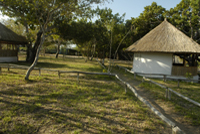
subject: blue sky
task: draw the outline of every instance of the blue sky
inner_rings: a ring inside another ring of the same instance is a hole
[[[171,9],[169,8],[174,8],[175,6],[181,2],[181,0],[114,0],[113,2],[107,3],[99,7],[102,8],[106,8],[104,7],[111,8],[113,12],[113,14],[119,13],[121,16],[124,13],[126,13],[125,20],[127,19],[131,19],[131,17],[137,17],[144,11],[144,7],[152,4],[152,2],[156,2],[158,4],[156,5],[161,5],[163,7],[167,10]]]

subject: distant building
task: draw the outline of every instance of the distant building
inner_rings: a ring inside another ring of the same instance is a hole
[[[197,79],[198,77],[198,67],[197,63],[198,59],[198,54],[200,54],[200,48],[199,44],[194,41],[179,30],[171,24],[166,20],[165,20],[158,26],[148,33],[142,38],[126,49],[126,51],[135,53],[134,54],[133,62],[133,66],[132,71],[138,73],[147,74],[151,74],[156,75],[163,74],[167,76],[184,77],[188,74],[190,74],[193,78]],[[189,56],[192,57],[192,58],[189,63],[188,58]],[[179,60],[177,60],[177,56]]]
[[[64,54],[69,55],[79,55],[80,56],[81,55],[80,52],[74,49],[67,48],[66,51],[66,53]]]
[[[23,45],[28,44],[28,42],[25,37],[18,35],[11,30],[7,28],[7,27],[0,23],[0,62],[17,62],[18,60],[18,51],[19,45]]]

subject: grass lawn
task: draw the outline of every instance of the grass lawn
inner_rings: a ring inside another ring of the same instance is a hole
[[[120,66],[131,70],[132,69],[132,65],[134,65],[132,63],[134,62],[132,61],[128,61],[118,60],[114,60],[114,65],[119,65]],[[109,66],[109,62],[110,64],[109,59],[110,58],[106,58],[104,61],[104,65],[108,68]],[[111,60],[111,64],[113,65],[113,60]]]
[[[77,85],[77,78],[70,74],[62,75],[61,79],[59,79],[57,73],[47,72],[42,72],[42,76],[38,76],[38,71],[33,71],[30,77],[31,81],[25,81],[24,76],[27,70],[12,69],[8,72],[7,69],[2,69],[2,73],[0,75],[0,133],[4,134],[27,133],[67,133],[71,134],[86,133],[131,133],[129,134],[138,133],[171,133],[171,128],[164,123],[157,117],[130,92],[126,93],[124,91],[124,87],[117,83],[114,78],[106,76],[100,76],[84,75],[80,76],[80,83]],[[84,59],[76,59],[68,58],[64,59],[60,58],[58,60],[47,57],[41,57],[37,66],[52,69],[89,71],[102,72],[103,69],[94,61],[85,63]],[[26,63],[21,63],[27,65]]]
[[[175,111],[176,113],[184,116],[183,122],[187,122],[189,125],[196,126],[200,126],[200,107],[197,106],[179,97],[174,94],[172,94],[172,98],[171,101],[165,99],[165,96],[166,90],[156,85],[146,82],[140,84],[140,87],[143,88],[153,96],[153,98],[154,98],[159,101],[164,101],[170,105],[171,107],[171,103],[175,108]],[[151,79],[154,81],[161,84],[171,88],[172,89],[177,92],[199,103],[200,103],[200,83],[196,83],[188,82],[181,81],[179,85],[181,86],[178,89],[178,83],[177,81],[173,81],[167,80],[165,83],[163,80],[159,79]],[[134,75],[129,73],[125,73],[125,72],[123,69],[119,70],[119,69],[115,67],[114,69],[116,69],[120,72],[124,74],[128,77],[134,79]],[[142,81],[142,77],[138,76],[135,78],[140,81]]]
[[[70,56],[67,58],[63,58],[62,55],[57,59],[56,60],[55,55],[47,55],[45,56],[40,56],[39,61],[38,59],[38,64],[35,66],[38,67],[52,69],[61,70],[70,71],[74,71],[74,70],[78,71],[95,72],[101,72],[104,70],[98,64],[95,60],[86,62],[85,61],[84,59],[80,57],[81,58],[75,58]],[[15,64],[22,65],[30,66],[30,63],[22,62],[17,63]],[[25,55],[21,55],[19,58],[20,61],[25,61]]]
[[[169,101],[166,99],[164,99],[167,102],[173,104],[177,113],[184,116],[184,117],[183,121],[186,122],[191,125],[196,126],[200,126],[200,107],[197,106],[179,97],[174,94],[172,94],[172,99],[173,100]],[[185,96],[200,103],[200,84],[198,83],[192,83],[184,82],[180,82],[180,86],[178,89],[177,84],[177,82],[175,81],[168,81],[164,82],[163,80],[155,79],[152,80],[164,85]],[[151,84],[147,82],[143,83],[140,86],[145,88],[146,89],[150,92],[151,92],[155,99],[163,100],[164,96],[165,96],[165,89],[159,87],[153,84]]]

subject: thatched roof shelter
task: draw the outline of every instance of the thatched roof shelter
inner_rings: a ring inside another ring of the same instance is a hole
[[[137,41],[132,45],[127,48],[126,51],[133,52],[153,52],[172,53],[186,53],[195,54],[200,53],[200,48],[199,44],[194,41],[179,30],[174,26],[171,24],[166,20],[159,25],[144,36],[144,37]]]
[[[7,28],[7,27],[0,23],[0,43],[11,44],[27,44],[28,42],[26,38],[17,34],[11,30]]]

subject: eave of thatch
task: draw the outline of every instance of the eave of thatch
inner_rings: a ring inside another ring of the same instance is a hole
[[[0,23],[0,43],[13,44],[27,44],[28,42],[26,38],[17,34],[11,30],[7,28],[7,27]]]
[[[171,24],[166,20],[159,25],[151,31],[144,36],[144,37],[137,41],[132,45],[127,48],[126,51],[131,52],[151,52],[174,53],[200,53],[200,48],[199,44],[194,41],[179,30]]]

